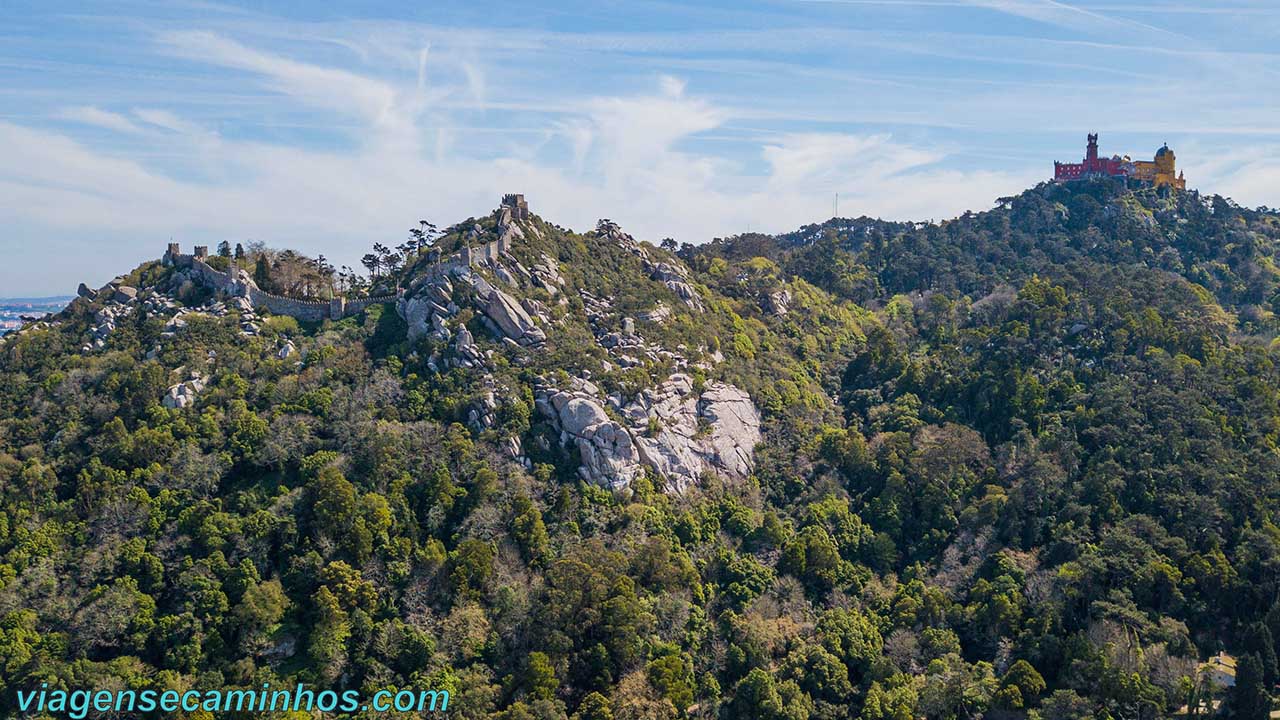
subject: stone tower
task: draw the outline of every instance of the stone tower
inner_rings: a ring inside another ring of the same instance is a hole
[[[528,204],[522,194],[507,194],[503,196],[501,207],[510,210],[512,219],[517,220],[527,220],[529,216]]]

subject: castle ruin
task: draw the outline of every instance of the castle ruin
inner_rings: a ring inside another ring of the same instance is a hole
[[[325,301],[314,301],[285,297],[265,292],[259,288],[249,272],[239,267],[236,258],[230,258],[228,271],[218,270],[209,264],[208,246],[196,245],[191,254],[182,254],[179,243],[169,242],[161,260],[163,264],[194,271],[194,276],[207,286],[228,295],[247,298],[255,307],[264,307],[273,314],[290,316],[302,321],[317,322],[327,319],[337,320],[357,314],[372,305],[393,302],[405,295],[406,289],[400,287],[395,294],[353,299],[338,297]],[[514,221],[530,219],[528,206],[522,194],[505,194],[499,208],[495,212],[498,239],[476,246],[464,246],[458,252],[444,257],[435,248],[428,253],[429,266],[410,284],[410,291],[425,282],[486,262],[496,262],[499,257],[508,253],[514,239],[523,237],[523,232]]]
[[[512,219],[517,220],[527,220],[529,216],[528,206],[523,194],[507,194],[503,196],[500,208],[510,209]]]

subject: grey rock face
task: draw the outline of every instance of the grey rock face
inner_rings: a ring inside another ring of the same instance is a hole
[[[561,433],[561,443],[577,448],[581,464],[578,472],[588,481],[614,490],[623,489],[644,472],[638,452],[627,429],[611,419],[595,397],[598,391],[590,382],[577,381],[575,390],[565,391],[543,390],[536,402],[538,409],[551,420]]]
[[[789,311],[789,304],[791,300],[791,294],[787,289],[783,289],[770,293],[763,304],[765,310],[776,316],[781,316],[786,315]]]
[[[663,324],[671,317],[672,313],[671,308],[661,302],[651,310],[645,312],[640,315],[640,319],[657,324]]]
[[[681,266],[665,262],[660,262],[652,266],[650,273],[652,279],[658,280],[671,290],[689,307],[699,312],[703,311],[704,307],[698,294],[687,281],[687,270]]]
[[[608,401],[623,418],[622,424],[610,418],[599,398],[599,390],[588,381],[574,380],[574,390],[562,391],[545,388],[538,389],[536,406],[561,432],[561,442],[578,448],[584,479],[614,489],[625,488],[647,468],[667,483],[668,490],[679,493],[697,482],[705,471],[736,479],[746,478],[752,472],[754,447],[761,441],[759,414],[746,392],[725,383],[713,383],[700,395],[694,393],[690,377],[678,372],[660,386],[642,392],[624,406],[617,396]]]
[[[754,447],[762,440],[759,414],[747,393],[731,385],[713,382],[701,396],[698,413],[709,422],[711,430],[706,446],[712,453],[712,462],[728,474],[743,478],[752,472]]]
[[[753,450],[761,440],[759,415],[748,395],[732,385],[712,382],[700,397],[693,393],[691,381],[687,375],[678,372],[656,389],[643,393],[623,410],[635,433],[644,460],[679,493],[698,481],[703,472],[710,471],[726,477],[740,479],[749,476],[753,469]]]
[[[504,336],[522,344],[534,344],[544,342],[546,338],[545,333],[535,325],[528,313],[510,296],[497,289],[492,289],[484,309],[486,314],[498,327]]]
[[[408,326],[407,337],[411,343],[431,332],[430,318],[432,309],[430,299],[417,297],[415,298],[402,298],[397,301],[397,312],[405,321]]]
[[[542,262],[533,265],[529,269],[533,283],[544,289],[553,296],[557,295],[564,282],[558,271],[558,263],[552,258],[544,254],[541,257]]]
[[[456,337],[455,344],[456,350],[461,353],[471,351],[474,347],[474,338],[468,329],[463,325],[459,327]]]
[[[475,343],[472,334],[465,325],[459,325],[454,342],[454,355],[453,364],[462,367],[478,367],[484,365],[486,359],[484,355]]]

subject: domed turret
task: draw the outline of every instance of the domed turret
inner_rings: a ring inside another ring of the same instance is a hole
[[[1154,157],[1155,175],[1153,179],[1155,187],[1168,186],[1183,190],[1186,182],[1177,175],[1175,153],[1166,143],[1157,150]]]

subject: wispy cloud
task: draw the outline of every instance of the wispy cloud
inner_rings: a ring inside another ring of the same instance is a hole
[[[140,134],[144,131],[127,117],[118,113],[108,111],[92,106],[79,106],[66,108],[56,114],[58,118],[128,134]]]
[[[387,84],[346,71],[297,62],[277,55],[256,50],[214,33],[201,31],[163,33],[157,40],[179,56],[250,72],[272,89],[315,107],[340,112],[353,112],[380,126],[396,125],[409,119],[397,115],[407,105],[398,100],[396,90]]]
[[[168,110],[150,108],[138,108],[132,112],[138,119],[152,126],[168,131],[185,135],[196,135],[205,134],[205,130],[194,123],[184,120]]]
[[[971,5],[1001,12],[1067,29],[1095,33],[1105,33],[1119,30],[1136,31],[1167,36],[1177,36],[1177,34],[1144,22],[1107,15],[1101,10],[1054,0],[968,0]]]

